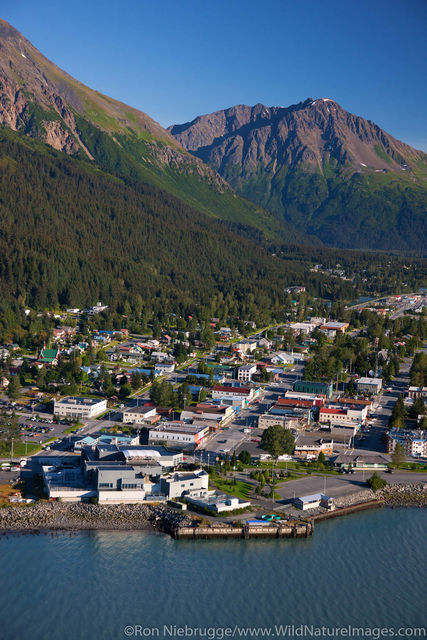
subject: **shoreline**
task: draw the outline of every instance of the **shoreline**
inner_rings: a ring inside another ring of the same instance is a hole
[[[163,505],[124,504],[120,505],[94,505],[83,503],[44,502],[29,506],[13,506],[0,508],[0,539],[6,535],[27,534],[70,534],[85,531],[142,531],[167,534],[174,538],[179,538],[179,531],[191,528],[197,530],[191,517],[170,507]],[[341,517],[364,510],[376,508],[427,508],[427,484],[388,485],[375,494],[369,488],[347,497],[337,498],[337,510],[313,514],[301,512],[305,520],[314,523],[333,518]],[[220,523],[210,523],[208,528],[213,536]],[[222,526],[232,527],[230,522],[223,522]]]
[[[168,530],[191,523],[191,518],[163,505],[120,504],[116,505],[93,505],[86,503],[75,503],[45,502],[27,506],[0,507],[0,538],[5,534],[19,533],[77,533],[83,531],[145,531],[161,533],[168,533]]]

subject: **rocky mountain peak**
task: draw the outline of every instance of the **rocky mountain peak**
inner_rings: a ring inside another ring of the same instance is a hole
[[[170,127],[169,131],[183,146],[221,174],[238,193],[252,200],[299,229],[321,238],[324,242],[341,244],[359,242],[368,246],[380,246],[384,239],[367,230],[378,214],[378,207],[395,200],[392,205],[394,212],[407,210],[407,193],[411,193],[414,203],[412,210],[422,220],[421,212],[422,192],[426,190],[427,156],[394,138],[372,122],[349,112],[332,98],[309,98],[291,106],[240,105],[199,117],[191,122]],[[349,220],[359,233],[360,240],[347,240]],[[395,219],[395,227],[404,227],[404,215]],[[370,222],[363,225],[357,220],[357,216]],[[344,227],[336,226],[336,221],[343,219]],[[390,176],[402,187],[391,183]],[[398,194],[389,195],[397,187]],[[381,231],[390,235],[390,228]],[[387,220],[388,213],[384,213],[383,220]],[[333,239],[338,232],[341,237]]]

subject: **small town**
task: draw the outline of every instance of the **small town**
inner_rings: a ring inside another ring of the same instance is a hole
[[[274,638],[299,639],[426,638],[427,416],[427,95],[425,84],[427,2],[415,1],[331,2],[144,0],[63,3],[24,1],[3,3],[0,25],[0,640],[73,640]]]
[[[34,323],[41,328],[32,342],[44,342],[33,350],[16,342],[1,347],[2,421],[0,437],[2,501],[16,507],[46,503],[86,503],[90,505],[160,505],[180,515],[191,527],[208,527],[212,534],[227,525],[261,532],[280,529],[280,524],[334,516],[365,505],[394,488],[420,484],[419,500],[423,503],[427,453],[427,355],[425,342],[427,298],[424,293],[365,302],[344,309],[341,320],[317,316],[300,317],[305,308],[297,299],[288,323],[258,329],[254,322],[231,319],[226,327],[215,317],[208,321],[172,316],[165,322],[154,322],[143,336],[129,330],[130,318],[124,316],[122,328],[100,328],[112,325],[108,306],[100,302],[86,309],[68,309],[63,313],[35,314]],[[291,293],[298,299],[304,291],[296,286]],[[8,518],[1,518],[0,527],[8,528]]]

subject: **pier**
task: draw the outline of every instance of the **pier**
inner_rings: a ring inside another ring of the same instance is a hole
[[[199,539],[222,538],[247,539],[274,538],[286,538],[307,537],[312,535],[314,527],[312,521],[295,522],[283,521],[276,523],[259,524],[251,523],[245,523],[244,526],[236,526],[224,524],[216,524],[190,527],[188,526],[180,527],[168,532],[176,539]]]

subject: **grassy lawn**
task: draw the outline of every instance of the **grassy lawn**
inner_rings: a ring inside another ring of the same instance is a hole
[[[18,482],[12,485],[10,484],[0,484],[0,506],[5,505],[10,506],[9,499],[10,496],[17,493],[21,496],[21,484]]]
[[[37,443],[32,442],[28,441],[27,446],[27,454],[26,453],[26,447],[25,442],[18,441],[20,442],[14,442],[13,451],[13,457],[21,457],[25,455],[31,455],[41,450],[41,446]],[[6,457],[10,456],[11,450],[2,446],[0,449],[0,457]]]
[[[234,496],[242,499],[247,500],[252,487],[249,483],[237,480],[235,483],[233,480],[223,478],[216,475],[212,477],[212,481],[216,488],[220,491]]]
[[[63,431],[63,435],[68,435],[76,432],[82,425],[74,425],[69,427]]]
[[[8,484],[0,484],[0,503],[8,500],[9,496],[15,493],[19,492],[19,490],[15,484],[14,485]]]
[[[402,463],[404,464],[398,466],[399,470],[413,471],[416,472],[427,472],[427,464],[417,463]]]
[[[313,466],[305,465],[303,462],[291,461],[288,462],[278,462],[274,464],[274,469],[286,470],[291,472],[294,471],[298,471],[306,474],[308,470],[309,471],[316,474],[339,475],[337,471],[327,468],[323,469]],[[266,469],[271,470],[272,466],[272,462],[260,462],[255,468],[262,469]],[[255,467],[247,467],[252,469]]]

